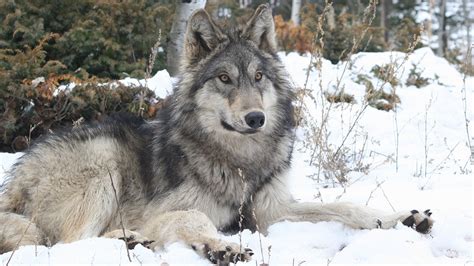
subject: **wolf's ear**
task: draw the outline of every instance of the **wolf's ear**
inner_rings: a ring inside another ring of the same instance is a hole
[[[199,9],[192,14],[190,19],[189,19],[185,36],[185,58],[191,62],[197,61],[203,58],[209,54],[219,43],[223,41],[226,37],[221,31],[215,24],[212,20],[207,12],[203,9]]]
[[[273,53],[277,51],[277,45],[275,33],[275,28],[272,14],[272,10],[268,4],[263,4],[258,7],[248,23],[246,25],[242,32],[241,37],[251,41],[255,43],[259,48],[268,52]]]

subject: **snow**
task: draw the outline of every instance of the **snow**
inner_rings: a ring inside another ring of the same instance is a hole
[[[321,80],[318,71],[313,69],[309,74],[308,87],[317,97],[321,93],[319,85],[320,80],[324,90],[333,91],[339,78],[346,93],[354,95],[357,104],[335,104],[331,109],[328,122],[330,145],[337,147],[348,132],[351,124],[364,104],[365,86],[355,83],[358,74],[364,74],[368,76],[376,88],[386,86],[370,72],[373,66],[395,62],[402,66],[397,73],[400,83],[395,91],[402,101],[396,111],[384,112],[368,106],[345,144],[355,152],[360,148],[360,137],[367,136],[363,162],[371,165],[368,174],[354,171],[348,174],[349,182],[345,187],[322,178],[318,181],[309,177],[317,172],[317,167],[309,164],[311,152],[306,146],[305,136],[309,132],[304,128],[298,128],[289,188],[297,200],[321,202],[348,201],[380,209],[387,212],[416,209],[423,210],[431,208],[435,222],[431,234],[422,235],[400,224],[390,230],[355,230],[335,222],[282,222],[272,225],[267,236],[245,230],[241,235],[243,246],[252,248],[255,253],[254,258],[248,265],[260,264],[263,260],[272,264],[300,265],[367,264],[427,264],[472,265],[473,241],[473,179],[470,147],[467,143],[466,123],[464,113],[464,85],[466,90],[467,120],[474,121],[473,103],[474,89],[474,77],[467,77],[463,83],[463,76],[443,58],[436,57],[429,48],[421,48],[408,57],[403,53],[393,52],[355,54],[344,72],[345,64],[332,65],[329,61],[323,60]],[[60,243],[52,247],[30,246],[21,247],[12,255],[12,264],[129,264],[123,241],[100,238],[92,238],[66,244]],[[207,261],[199,257],[194,251],[180,243],[172,243],[164,249],[153,252],[139,245],[131,252],[132,264],[169,264],[208,265]],[[287,54],[279,53],[297,87],[304,87],[307,70],[311,59],[309,55]],[[170,93],[175,82],[164,69],[148,80],[124,79],[122,83],[147,85],[160,97],[164,97]],[[430,84],[422,88],[404,86],[413,63],[422,71],[422,76],[430,79]],[[4,154],[0,155],[0,185],[8,169],[21,154]],[[307,99],[305,103],[308,114],[318,123],[322,106]],[[399,135],[398,146],[398,172],[395,161],[397,148],[395,117],[398,124]],[[13,253],[0,254],[0,262],[4,265]],[[239,243],[239,235],[225,236],[221,237]],[[470,135],[474,136],[474,129],[471,122]]]
[[[118,81],[124,85],[133,86],[143,86],[147,87],[154,92],[157,97],[161,98],[165,98],[172,93],[173,89],[173,79],[171,79],[169,73],[165,70],[161,70],[156,73],[152,78],[148,79],[143,79],[139,80],[134,78],[126,78],[122,80]]]
[[[7,172],[15,162],[22,154],[23,153],[17,153],[13,154],[7,153],[0,153],[0,186],[2,185],[7,174]]]
[[[161,70],[156,73],[153,77],[146,79],[140,79],[132,78],[128,77],[124,79],[112,82],[100,84],[104,86],[109,86],[115,88],[120,84],[127,86],[142,86],[147,87],[154,92],[156,97],[164,99],[165,98],[172,93],[174,84],[178,81],[175,79],[170,77],[169,73],[165,70]],[[64,91],[69,92],[77,85],[73,82],[66,84],[60,85],[54,92],[55,97],[60,91]],[[33,83],[37,83],[44,82],[44,76],[33,80]]]

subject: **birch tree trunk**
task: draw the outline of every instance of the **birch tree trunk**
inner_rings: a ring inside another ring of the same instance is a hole
[[[188,20],[191,14],[197,9],[204,8],[206,4],[206,0],[181,0],[177,7],[176,13],[171,29],[167,46],[167,69],[171,76],[175,76],[178,74],[180,61],[184,43],[184,37]]]
[[[301,4],[301,0],[293,0],[292,2],[292,6],[291,19],[294,23],[295,25],[299,25],[300,23],[300,14]]]
[[[438,44],[437,55],[440,56],[444,56],[445,48],[447,46],[446,29],[446,0],[441,0],[440,3],[440,15],[438,35]]]
[[[471,29],[471,23],[472,23],[469,11],[467,0],[463,0],[463,8],[464,18],[464,22],[466,26],[466,37],[467,45],[466,54],[466,58],[469,60],[471,60],[471,58],[467,58],[467,57],[469,54],[469,50],[472,45],[471,37],[470,33]]]

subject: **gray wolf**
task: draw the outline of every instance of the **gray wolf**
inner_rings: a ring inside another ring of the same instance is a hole
[[[286,173],[290,166],[294,134],[292,107],[293,89],[289,76],[276,54],[277,49],[273,19],[269,6],[261,5],[247,24],[237,28],[224,29],[217,25],[204,10],[195,11],[188,23],[179,84],[166,105],[153,122],[146,122],[138,118],[118,116],[101,125],[81,127],[65,134],[53,134],[35,144],[14,166],[0,196],[0,252],[6,252],[20,245],[68,242],[96,236],[122,237],[121,222],[126,229],[125,239],[146,243],[151,249],[159,248],[170,242],[181,241],[215,263],[251,259],[252,251],[219,239],[218,231],[229,232],[247,228],[265,233],[269,225],[282,220],[297,221],[338,221],[356,229],[392,228],[399,221],[423,233],[428,231],[433,223],[430,212],[409,211],[391,214],[348,203],[317,204],[296,202],[286,188]]]

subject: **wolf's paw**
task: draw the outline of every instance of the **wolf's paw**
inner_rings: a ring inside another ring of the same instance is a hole
[[[124,231],[119,229],[120,230],[116,230],[105,233],[103,236],[109,238],[114,238],[122,240],[127,244],[128,249],[134,249],[137,244],[140,244],[147,248],[150,248],[150,246],[154,241],[148,239],[137,232],[129,230],[125,230],[125,234],[124,236]]]
[[[137,244],[140,244],[146,248],[151,249],[150,245],[156,241],[150,240],[145,239],[147,238],[141,237],[137,238],[134,234],[132,234],[127,237],[119,237],[118,239],[125,241],[128,249],[134,249]]]
[[[431,217],[432,212],[428,209],[429,210],[426,210],[422,213],[416,210],[412,210],[410,214],[406,218],[402,219],[402,223],[407,226],[412,228],[421,233],[426,234],[430,232],[434,222],[432,218]]]
[[[208,259],[213,263],[219,265],[230,265],[230,263],[235,263],[239,261],[247,262],[251,260],[253,253],[252,249],[241,247],[233,243],[225,243],[220,241],[217,243],[208,243],[196,245],[191,245],[192,248],[201,254]]]
[[[229,265],[230,263],[234,263],[234,264],[240,261],[246,262],[251,260],[252,255],[254,254],[251,249],[247,248],[243,248],[241,253],[239,250],[233,250],[230,246],[226,246],[225,250],[219,250],[209,251],[208,253],[209,257],[208,258],[212,263],[216,263],[218,265]]]

